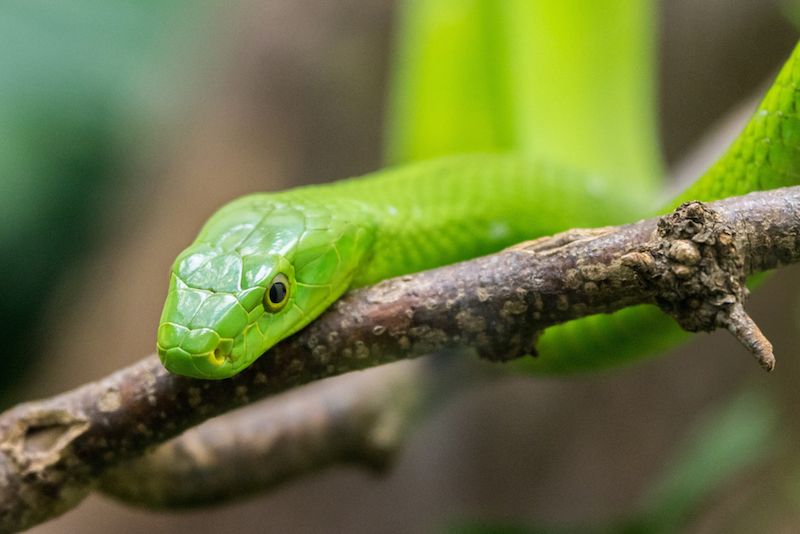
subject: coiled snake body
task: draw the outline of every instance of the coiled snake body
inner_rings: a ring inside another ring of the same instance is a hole
[[[635,191],[609,191],[601,182],[557,166],[508,155],[481,154],[448,157],[377,172],[367,176],[327,185],[304,187],[283,192],[248,195],[226,205],[210,218],[195,240],[175,261],[157,337],[158,351],[164,365],[172,372],[199,378],[220,379],[238,374],[277,342],[305,326],[349,288],[489,253],[517,242],[579,226],[595,226],[621,222],[622,206],[649,201],[636,197]],[[800,65],[796,48],[755,114],[724,156],[677,200],[707,200],[800,183]]]

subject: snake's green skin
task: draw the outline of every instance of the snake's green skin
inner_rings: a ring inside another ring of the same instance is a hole
[[[613,224],[633,201],[622,191],[609,191],[602,179],[593,185],[590,177],[553,165],[502,155],[474,155],[443,158],[383,171],[329,185],[305,187],[277,193],[249,195],[222,207],[204,226],[194,243],[176,259],[158,334],[158,350],[163,363],[171,372],[199,378],[218,379],[230,377],[244,369],[274,344],[308,324],[347,289],[488,253],[519,241],[573,227]],[[723,157],[675,202],[688,199],[710,200],[752,191],[800,183],[800,47],[794,51],[750,122]],[[279,307],[272,306],[267,299],[276,278],[286,283],[288,294]]]
[[[158,351],[165,366],[175,373],[202,378],[226,378],[241,371],[277,342],[306,325],[349,288],[367,285],[392,276],[414,272],[492,252],[530,237],[558,232],[576,221],[583,226],[604,225],[619,218],[619,208],[603,200],[612,196],[599,185],[586,192],[586,177],[555,167],[502,155],[473,155],[448,157],[410,165],[328,185],[305,187],[277,193],[250,195],[231,202],[211,217],[193,244],[176,259],[158,334]],[[272,281],[280,275],[288,287],[288,299],[278,311],[266,301]]]

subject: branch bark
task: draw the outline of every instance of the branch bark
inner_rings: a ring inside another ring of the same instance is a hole
[[[788,188],[705,204],[689,203],[667,216],[618,227],[572,231],[523,244],[483,258],[391,280],[347,294],[309,327],[283,342],[234,379],[215,382],[194,380],[167,374],[153,355],[104,379],[50,399],[20,405],[0,415],[0,531],[27,528],[74,507],[109,469],[133,458],[206,419],[269,395],[324,377],[448,349],[473,349],[481,356],[498,362],[533,353],[537,335],[549,326],[591,314],[609,312],[644,302],[657,304],[690,331],[725,327],[739,337],[767,369],[773,365],[771,347],[743,309],[745,276],[800,259],[800,188]]]
[[[113,467],[101,477],[98,489],[120,500],[150,508],[169,509],[216,505],[273,488],[286,481],[339,464],[353,464],[378,472],[385,470],[402,447],[412,425],[457,392],[498,374],[451,355],[440,355],[435,357],[395,363],[310,384],[193,428],[150,453]]]

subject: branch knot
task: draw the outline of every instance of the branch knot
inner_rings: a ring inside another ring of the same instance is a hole
[[[700,202],[687,202],[678,207],[674,212],[661,218],[658,223],[657,233],[660,238],[651,253],[657,266],[654,281],[658,287],[656,302],[667,313],[676,319],[683,329],[693,332],[713,330],[718,327],[727,325],[733,307],[742,304],[746,297],[744,262],[737,252],[734,228],[723,220],[714,210]]]
[[[679,323],[682,328],[690,332],[709,331],[723,327],[730,331],[755,354],[761,365],[769,371],[774,367],[772,347],[752,320],[744,311],[743,304],[749,294],[745,284],[747,275],[745,259],[737,246],[737,233],[735,227],[707,204],[697,201],[681,204],[674,212],[659,219],[656,232],[658,239],[635,254],[640,260],[628,262],[654,288],[656,304]]]

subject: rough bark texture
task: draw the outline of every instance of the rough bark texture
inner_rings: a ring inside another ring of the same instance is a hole
[[[396,363],[311,384],[193,428],[148,454],[112,468],[101,478],[99,489],[115,498],[151,508],[176,508],[218,505],[239,497],[263,491],[306,473],[319,471],[331,465],[350,463],[381,471],[388,466],[409,433],[408,428],[428,411],[457,391],[473,385],[477,376],[484,380],[490,375],[482,366],[466,365],[453,355]]]
[[[546,327],[586,315],[612,311],[635,304],[656,303],[691,330],[727,327],[755,352],[764,367],[771,368],[771,348],[742,308],[745,276],[800,259],[800,187],[736,197],[712,204],[688,203],[671,215],[619,227],[573,231],[519,245],[491,256],[388,281],[348,294],[304,331],[283,342],[234,379],[214,382],[183,378],[167,374],[153,355],[104,379],[50,399],[20,405],[0,415],[0,531],[11,531],[29,527],[75,506],[108,469],[133,458],[202,421],[271,394],[324,377],[447,349],[472,348],[489,360],[506,360],[533,352],[536,336]]]

